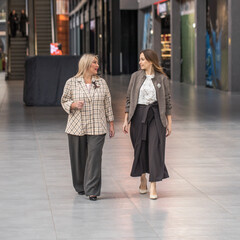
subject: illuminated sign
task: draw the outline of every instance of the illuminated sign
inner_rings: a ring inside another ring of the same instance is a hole
[[[51,43],[50,46],[50,51],[51,55],[60,55],[64,54],[62,52],[62,48],[61,50],[62,46],[60,43]]]

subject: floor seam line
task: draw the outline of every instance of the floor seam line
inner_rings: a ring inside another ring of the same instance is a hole
[[[173,171],[176,173],[189,184],[193,187],[198,191],[201,193],[213,202],[215,203],[224,210],[232,216],[235,217],[232,213],[227,210],[223,205],[219,203],[215,200],[210,197],[210,196],[203,192],[198,188],[191,183],[178,172],[172,167],[170,167],[172,170]]]
[[[45,185],[47,195],[48,199],[49,209],[50,207],[51,216],[52,220],[55,233],[56,240],[58,239],[57,234],[55,223],[52,210],[50,197],[49,196],[47,183],[45,174],[45,170],[44,165],[42,159],[43,159],[42,154],[41,148],[38,137],[37,135],[35,126],[34,121],[33,112],[31,108],[32,121],[34,134],[36,139],[38,149],[39,153],[39,157],[41,164],[43,178]]]

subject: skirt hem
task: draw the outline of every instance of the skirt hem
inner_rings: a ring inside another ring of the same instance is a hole
[[[163,180],[169,178],[169,176],[167,176],[160,179],[161,178],[159,178],[155,180],[151,179],[149,179],[149,182],[158,182]],[[149,174],[148,172],[144,172],[146,173],[138,174],[133,174],[135,175],[131,174],[129,175],[132,177],[141,177],[142,174],[148,173]]]

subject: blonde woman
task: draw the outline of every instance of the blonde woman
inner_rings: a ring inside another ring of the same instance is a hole
[[[131,122],[130,134],[132,143],[134,148],[134,160],[131,173],[132,177],[141,176],[141,181],[139,191],[142,194],[147,193],[147,184],[146,173],[149,173],[150,189],[150,199],[157,199],[156,182],[161,181],[169,176],[165,163],[165,138],[171,134],[172,125],[171,110],[172,106],[171,104],[170,85],[169,80],[160,66],[157,54],[153,50],[147,49],[140,52],[139,60],[140,70],[132,74],[128,89],[127,96],[124,122],[123,127],[123,132],[128,134],[129,124]]]
[[[67,126],[65,131],[68,135],[73,185],[78,194],[89,196],[90,200],[95,201],[100,194],[101,188],[101,173],[102,151],[106,133],[107,133],[107,122],[109,122],[109,136],[114,137],[114,120],[109,89],[104,79],[100,78],[97,74],[99,66],[98,63],[98,56],[91,54],[84,54],[79,61],[79,69],[77,75],[71,78],[66,82],[61,100],[62,107],[68,114],[68,119]]]

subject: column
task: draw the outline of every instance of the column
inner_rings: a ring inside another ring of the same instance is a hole
[[[138,52],[139,54],[142,49],[143,39],[143,34],[144,18],[144,14],[142,10],[140,8],[138,11]]]
[[[176,0],[171,0],[171,25],[171,38],[172,40],[171,45],[172,49],[171,66],[171,79],[174,81],[180,82],[181,78],[181,41],[180,36],[181,30],[180,5],[180,1]]]
[[[161,63],[161,22],[154,9],[154,5],[152,5],[153,21],[153,49],[157,54],[159,58],[159,59]]]
[[[111,0],[111,21],[110,25],[111,31],[110,29],[111,35],[111,40],[110,38],[111,48],[111,57],[110,59],[112,68],[111,69],[111,74],[114,75],[119,75],[120,73],[120,59],[121,39],[121,29],[120,10],[120,5],[119,0]]]
[[[29,44],[29,56],[34,56],[35,54],[35,22],[34,5],[34,0],[29,0],[28,3],[28,17],[29,25],[28,23],[29,29],[29,34],[28,38]]]
[[[205,85],[205,68],[206,56],[205,57],[206,50],[205,52],[206,46],[206,42],[205,38],[206,32],[206,1],[200,0],[195,0],[195,22],[196,26],[195,31],[195,85]]]
[[[228,25],[229,23],[228,30],[229,37],[228,56],[228,73],[229,87],[229,91],[240,91],[240,80],[239,82],[240,70],[239,64],[240,62],[240,50],[239,46],[240,40],[240,16],[239,12],[240,6],[240,1],[238,0],[229,0],[228,3]]]

